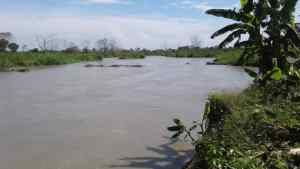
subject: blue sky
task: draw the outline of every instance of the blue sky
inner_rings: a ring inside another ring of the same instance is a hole
[[[146,0],[42,0],[0,0],[1,4],[0,11],[0,19],[6,24],[1,24],[0,28],[0,32],[11,32],[15,35],[15,39],[20,43],[32,46],[36,46],[35,37],[41,35],[57,39],[62,39],[74,42],[79,45],[82,41],[87,40],[93,42],[104,37],[113,38],[119,42],[119,46],[126,48],[133,48],[137,47],[146,48],[175,47],[188,44],[192,36],[197,36],[203,41],[203,45],[208,46],[215,45],[219,40],[209,40],[209,35],[214,31],[229,21],[205,15],[204,11],[211,8],[231,8],[239,6],[239,0]]]

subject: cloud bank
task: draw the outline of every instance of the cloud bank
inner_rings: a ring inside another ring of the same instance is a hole
[[[116,39],[123,48],[134,48],[138,47],[143,48],[152,48],[150,49],[165,47],[174,48],[181,45],[185,45],[189,44],[191,36],[197,36],[208,46],[216,44],[216,41],[211,41],[209,37],[216,27],[212,25],[208,25],[205,21],[202,22],[198,20],[177,18],[157,18],[145,17],[123,16],[50,16],[38,17],[34,16],[6,15],[7,16],[0,15],[0,20],[11,20],[7,23],[0,26],[0,32],[12,32],[20,43],[27,44],[31,47],[35,46],[35,39],[36,35],[55,35],[56,38],[69,40],[79,44],[84,40],[88,40],[92,42],[102,38],[107,37]]]

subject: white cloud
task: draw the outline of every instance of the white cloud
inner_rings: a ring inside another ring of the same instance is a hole
[[[185,0],[181,2],[182,4],[187,5],[193,4],[194,2],[189,0]]]
[[[204,12],[210,9],[212,9],[216,7],[212,6],[205,2],[202,2],[202,3],[194,5],[192,5],[192,8],[200,10]]]
[[[128,1],[126,0],[82,0],[83,3],[96,4],[128,4]]]
[[[188,44],[191,36],[197,34],[206,45],[213,45],[217,43],[216,41],[211,41],[209,37],[217,27],[216,25],[210,25],[204,21],[203,22],[191,19],[173,18],[162,17],[158,18],[126,16],[55,16],[35,17],[37,16],[5,15],[7,16],[0,15],[0,20],[11,20],[0,27],[0,32],[5,32],[9,31],[13,33],[19,42],[29,44],[31,47],[35,45],[35,36],[39,34],[46,35],[55,34],[57,38],[69,40],[80,44],[81,41],[85,40],[89,40],[92,42],[104,37],[112,37],[116,39],[123,48],[133,48],[137,47],[146,48],[160,48],[165,41],[168,47],[175,47]]]

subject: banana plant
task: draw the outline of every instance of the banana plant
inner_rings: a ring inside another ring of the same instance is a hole
[[[218,45],[223,48],[233,43],[235,47],[241,47],[245,49],[239,60],[240,63],[246,63],[251,57],[258,56],[259,60],[259,74],[267,74],[275,68],[281,69],[282,73],[287,74],[290,66],[287,61],[287,57],[299,57],[297,52],[300,46],[300,40],[295,29],[295,19],[294,14],[296,5],[298,0],[240,0],[241,4],[241,8],[239,10],[235,9],[234,10],[228,9],[211,9],[206,12],[207,14],[232,20],[236,22],[226,26],[215,32],[210,38],[214,38],[229,33],[229,35]],[[274,58],[276,58],[278,62],[277,67],[273,62]]]

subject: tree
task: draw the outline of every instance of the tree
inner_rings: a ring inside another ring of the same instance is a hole
[[[117,50],[118,50],[119,47],[117,41],[114,39],[109,39],[108,42],[109,50],[111,50],[113,52]]]
[[[240,59],[240,63],[245,63],[249,58],[255,55],[259,56],[259,70],[260,74],[265,74],[277,67],[284,73],[288,73],[289,65],[287,61],[287,57],[297,57],[297,51],[300,44],[300,40],[295,30],[295,18],[294,16],[297,0],[241,0],[241,10],[214,9],[208,10],[207,13],[208,14],[229,19],[236,21],[236,23],[230,24],[219,30],[212,35],[212,38],[222,35],[229,32],[231,33],[218,45],[222,48],[235,41],[235,47],[244,47],[245,50]],[[243,40],[244,35],[247,35],[245,40]]]
[[[104,39],[101,39],[96,42],[96,46],[99,51],[104,52],[104,53],[108,51],[109,47],[109,40],[106,38],[102,38]]]
[[[10,43],[8,46],[8,49],[9,47],[10,51],[15,52],[18,50],[19,46],[18,44],[14,43]]]
[[[85,40],[81,42],[82,50],[84,53],[88,53],[89,52],[90,42],[91,41]]]
[[[9,41],[12,40],[13,36],[13,34],[9,32],[0,32],[0,39],[4,39]]]
[[[59,39],[53,38],[56,36],[52,34],[53,35],[42,36],[44,35],[37,35],[36,38],[36,42],[40,50],[45,52],[48,51],[58,51],[59,49]]]
[[[194,48],[198,48],[196,47],[200,48],[202,44],[202,42],[198,36],[191,36],[190,40],[191,42],[191,47]]]
[[[28,46],[26,45],[22,45],[22,51],[25,52],[27,50]]]
[[[0,52],[5,52],[9,43],[9,41],[5,39],[0,39]]]

